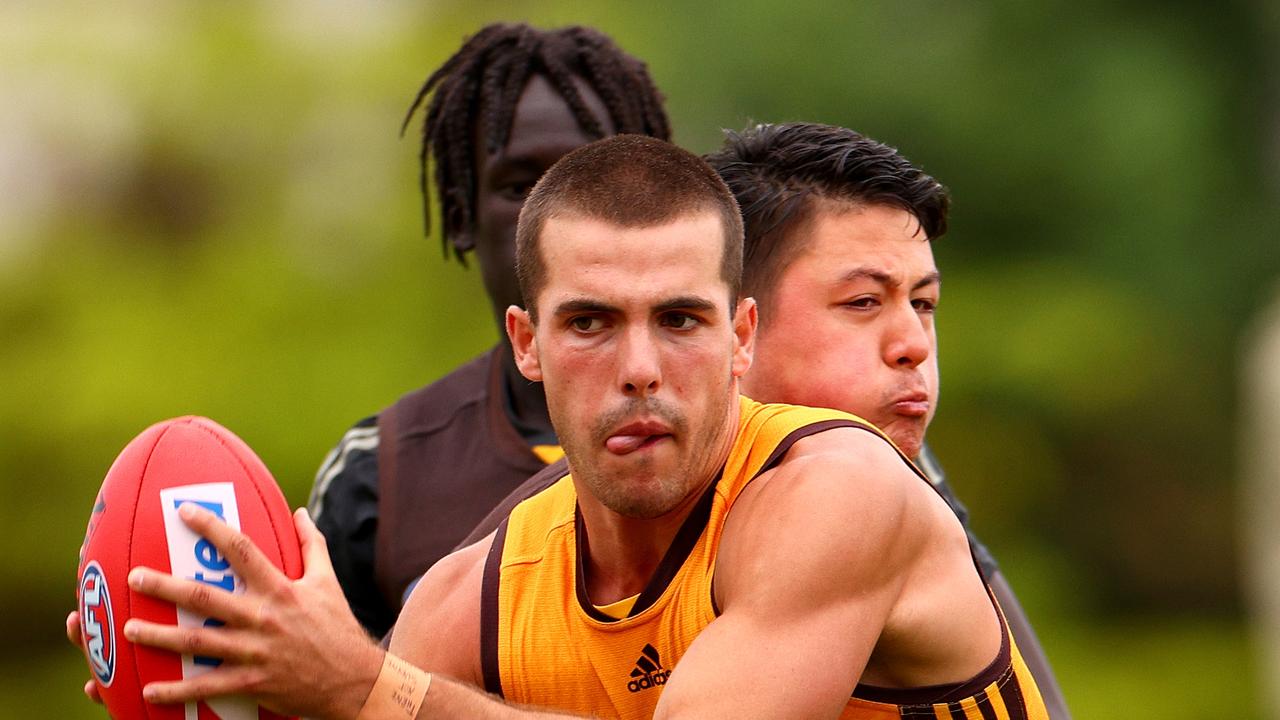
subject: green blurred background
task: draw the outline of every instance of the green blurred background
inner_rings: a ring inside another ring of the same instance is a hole
[[[485,21],[597,25],[647,63],[667,97],[679,144],[703,153],[748,121],[816,120],[849,126],[895,146],[953,189],[953,231],[934,250],[946,277],[940,317],[944,394],[931,440],[1038,628],[1076,717],[1261,717],[1265,681],[1242,600],[1236,521],[1237,357],[1245,328],[1279,276],[1276,143],[1279,12],[1262,2],[984,2],[745,0],[733,3],[414,2],[14,3],[0,6],[0,465],[0,638],[0,717],[103,717],[79,693],[86,666],[62,636],[62,619],[74,602],[75,558],[95,491],[117,451],[152,421],[194,412],[228,425],[260,453],[295,505],[304,503],[316,466],[349,424],[476,354],[496,337],[476,274],[443,259],[438,237],[423,238],[416,183],[417,140],[396,135],[420,81]]]

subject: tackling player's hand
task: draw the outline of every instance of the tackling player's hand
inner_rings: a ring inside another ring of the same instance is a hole
[[[248,694],[270,709],[290,715],[355,717],[380,671],[382,653],[352,615],[329,561],[325,540],[303,509],[294,514],[304,562],[304,575],[291,581],[263,555],[247,536],[230,527],[209,512],[188,503],[178,513],[190,528],[213,543],[245,582],[246,591],[240,595],[147,568],[135,568],[128,577],[129,586],[136,591],[225,622],[223,627],[177,627],[130,618],[123,628],[129,641],[181,654],[218,657],[225,660],[219,667],[196,677],[178,681],[149,683],[143,690],[144,698],[153,703],[176,703],[229,694]]]
[[[65,622],[66,628],[66,635],[69,641],[78,649],[83,652],[83,646],[81,640],[80,624],[78,611],[71,611],[67,617]],[[100,704],[103,702],[98,690],[97,684],[93,679],[89,679],[83,687],[83,691],[86,696],[93,701]]]

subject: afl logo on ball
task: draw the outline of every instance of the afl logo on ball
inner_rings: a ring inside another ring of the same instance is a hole
[[[116,644],[111,604],[107,583],[100,565],[94,560],[86,565],[80,583],[80,612],[82,637],[91,667],[98,681],[105,687],[110,687],[114,676],[116,653]]]

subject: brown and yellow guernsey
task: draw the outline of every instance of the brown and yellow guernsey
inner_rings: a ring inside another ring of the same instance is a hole
[[[837,427],[862,428],[888,440],[878,429],[857,417],[832,410],[761,404],[742,397],[738,433],[719,479],[707,490],[677,534],[650,583],[620,620],[592,604],[585,593],[582,565],[583,526],[570,476],[518,505],[499,528],[485,566],[482,596],[482,663],[487,690],[516,703],[565,709],[601,717],[650,718],[668,677],[701,630],[718,616],[711,593],[715,561],[726,517],[740,493],[758,475],[776,465],[796,440]],[[841,718],[917,718],[1007,720],[1047,718],[1040,695],[1001,617],[1004,638],[998,656],[983,672],[964,683],[907,690],[857,685]]]

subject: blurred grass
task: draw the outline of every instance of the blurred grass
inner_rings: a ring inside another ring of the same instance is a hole
[[[1037,624],[1073,713],[1080,720],[1130,717],[1193,720],[1216,718],[1262,718],[1254,666],[1245,628],[1237,623],[1192,618],[1177,620],[1144,618],[1129,621],[1052,618]]]

